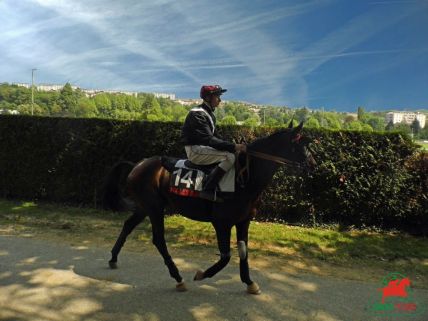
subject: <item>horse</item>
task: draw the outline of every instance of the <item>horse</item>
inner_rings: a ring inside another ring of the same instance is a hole
[[[231,230],[235,225],[240,261],[240,280],[247,285],[247,292],[251,294],[257,294],[261,293],[259,285],[250,278],[248,259],[248,233],[250,222],[256,214],[258,201],[263,190],[267,187],[275,173],[281,164],[285,164],[309,171],[315,167],[316,162],[309,147],[310,139],[301,135],[303,122],[293,128],[291,122],[288,127],[279,130],[268,136],[256,140],[248,145],[246,154],[240,154],[239,160],[245,158],[248,166],[248,178],[246,184],[242,187],[237,185],[233,198],[226,199],[222,202],[214,202],[204,199],[179,196],[168,191],[170,174],[162,165],[161,157],[156,156],[145,159],[136,164],[124,161],[116,164],[111,170],[107,176],[105,185],[104,202],[106,208],[117,211],[132,210],[132,215],[126,220],[114,246],[111,251],[110,268],[117,268],[118,255],[128,236],[136,226],[148,216],[151,222],[152,230],[152,242],[162,256],[170,275],[176,282],[176,288],[179,292],[188,290],[178,269],[168,251],[164,235],[164,217],[168,212],[182,215],[193,220],[211,222],[215,230],[220,257],[216,263],[204,271],[197,271],[193,281],[198,281],[213,277],[229,263],[231,256],[230,252]],[[125,190],[120,188],[121,178],[127,175]]]

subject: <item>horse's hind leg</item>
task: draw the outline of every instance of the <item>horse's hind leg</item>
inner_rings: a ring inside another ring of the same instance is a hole
[[[127,237],[133,230],[136,226],[142,222],[146,215],[142,211],[136,210],[125,222],[123,226],[122,230],[114,246],[111,251],[112,256],[109,262],[109,266],[113,269],[117,268],[117,258],[120,251],[126,241]]]
[[[163,211],[155,211],[149,215],[152,225],[153,239],[153,243],[156,247],[163,258],[164,262],[168,269],[171,277],[175,279],[177,283],[176,287],[178,291],[186,291],[186,288],[184,284],[183,279],[180,274],[178,269],[171,257],[168,251],[164,234],[164,218]]]

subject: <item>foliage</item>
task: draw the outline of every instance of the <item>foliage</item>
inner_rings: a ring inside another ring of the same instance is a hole
[[[167,121],[183,122],[189,109],[198,104],[196,100],[194,105],[184,106],[176,101],[164,98],[157,98],[152,94],[140,93],[136,96],[116,93],[101,92],[95,95],[87,96],[79,89],[74,90],[68,82],[60,91],[35,91],[35,103],[32,109],[35,115],[62,117],[103,118],[129,120]],[[373,131],[398,130],[407,133],[414,132],[415,138],[424,139],[428,138],[428,126],[422,129],[418,122],[411,125],[405,124],[397,125],[385,124],[385,113],[367,113],[364,107],[358,106],[358,114],[353,114],[313,110],[306,107],[292,109],[288,107],[259,106],[241,102],[227,101],[222,103],[222,107],[216,109],[215,114],[219,124],[236,124],[254,127],[262,125],[273,127],[286,126],[293,118],[295,122],[306,121],[307,127],[332,129],[336,130],[345,129],[361,131]],[[16,110],[23,114],[31,114],[31,89],[5,83],[0,85],[0,113],[7,111]]]
[[[269,187],[261,197],[259,219],[276,220],[309,224],[339,223],[343,226],[372,226],[401,229],[416,233],[428,233],[427,175],[428,171],[426,154],[419,154],[408,137],[396,132],[385,134],[354,131],[335,131],[307,128],[303,134],[320,142],[312,146],[319,166],[313,173],[300,175],[290,168],[280,168]],[[181,124],[176,122],[123,121],[107,119],[86,119],[9,116],[2,115],[0,119],[0,167],[1,171],[0,192],[1,196],[40,199],[68,203],[98,206],[103,179],[113,164],[120,160],[138,161],[145,157],[156,155],[184,156],[184,150],[180,143]],[[274,129],[266,127],[230,126],[218,126],[218,133],[225,139],[239,141],[243,138],[248,142],[271,133]]]
[[[168,99],[157,98],[152,94],[148,94],[140,93],[137,97],[124,94],[112,93],[99,93],[88,98],[80,89],[74,90],[68,82],[59,92],[53,91],[49,92],[36,90],[34,95],[35,99],[34,110],[35,115],[59,117],[104,118],[130,120],[171,121],[183,121],[189,109],[179,104]],[[22,114],[31,114],[31,90],[20,86],[4,84],[0,84],[0,109],[13,110],[17,110]]]

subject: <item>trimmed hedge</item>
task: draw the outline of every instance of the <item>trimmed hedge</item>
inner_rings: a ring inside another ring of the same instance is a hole
[[[394,228],[418,234],[428,234],[428,195],[427,190],[428,156],[419,152],[409,139],[397,133],[379,134],[375,133],[317,130],[306,130],[304,134],[320,141],[314,147],[319,166],[313,173],[302,176],[295,175],[286,168],[280,168],[271,185],[263,194],[258,219],[265,220],[309,224],[337,223],[346,226],[374,226],[387,229]],[[0,116],[0,195],[4,197],[36,199],[98,207],[101,198],[100,191],[104,177],[114,163],[120,160],[138,161],[143,158],[158,155],[184,156],[184,150],[179,142],[181,123],[170,123],[84,119],[50,118],[23,116]],[[250,128],[235,126],[225,126],[218,129],[223,137],[239,141],[243,138],[248,142],[272,132],[272,128]]]

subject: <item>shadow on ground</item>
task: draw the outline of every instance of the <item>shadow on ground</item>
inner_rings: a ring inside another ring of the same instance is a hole
[[[27,238],[0,236],[0,320],[45,320],[50,321],[77,320],[174,320],[178,321],[233,320],[265,321],[276,320],[385,320],[371,316],[365,309],[370,299],[377,294],[377,284],[338,280],[307,275],[289,275],[270,269],[253,271],[253,277],[261,286],[263,293],[258,296],[251,296],[245,293],[245,288],[239,279],[238,267],[235,261],[217,276],[201,283],[190,281],[198,268],[208,268],[217,258],[210,248],[205,259],[197,258],[194,263],[177,256],[176,260],[190,291],[183,293],[176,292],[174,282],[169,276],[160,256],[146,253],[123,252],[118,270],[107,269],[108,251],[83,246],[69,247]],[[418,289],[414,295],[421,301],[428,302],[428,291]],[[400,320],[426,320],[426,315],[408,318],[400,316]]]

